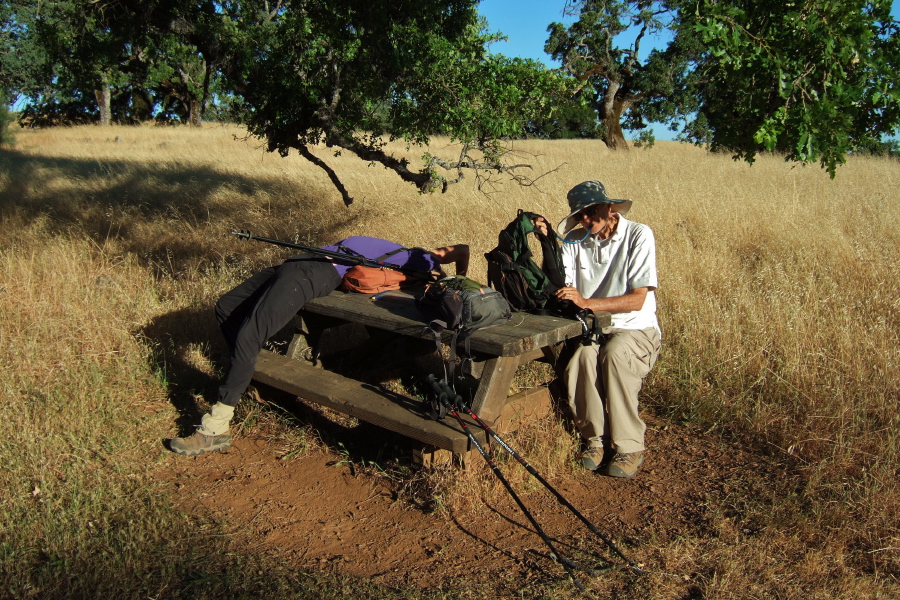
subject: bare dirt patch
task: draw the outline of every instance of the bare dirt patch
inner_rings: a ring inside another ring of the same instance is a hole
[[[334,426],[324,437],[326,443],[300,457],[284,460],[278,442],[258,434],[239,437],[230,451],[188,458],[173,455],[161,475],[186,514],[224,523],[225,533],[232,536],[236,547],[259,552],[277,551],[290,567],[305,571],[331,570],[389,585],[430,587],[451,586],[459,576],[515,588],[530,581],[566,578],[563,569],[548,559],[546,547],[503,487],[476,481],[495,478],[479,455],[464,469],[444,470],[443,477],[466,479],[475,496],[461,506],[442,505],[440,497],[428,498],[429,477],[409,467],[403,438],[362,422],[351,427]],[[760,458],[686,428],[658,422],[648,428],[646,461],[637,479],[616,479],[585,471],[573,461],[547,480],[594,524],[617,543],[629,557],[650,571],[656,568],[652,545],[668,543],[679,536],[712,537],[724,510],[715,504],[722,493],[746,484],[748,472],[759,472]],[[592,533],[535,480],[518,477],[514,486],[549,536],[568,554],[592,548],[594,566],[610,561],[621,564]],[[381,466],[406,462],[402,475],[391,474]],[[508,474],[521,467],[510,460],[501,467]],[[687,576],[680,597],[692,597]],[[383,459],[384,448],[391,447],[398,458]],[[376,452],[382,454],[380,465],[372,459]]]

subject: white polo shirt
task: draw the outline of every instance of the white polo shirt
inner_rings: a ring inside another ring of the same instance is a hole
[[[567,286],[574,286],[584,298],[606,298],[620,296],[640,287],[651,288],[640,311],[612,314],[612,328],[639,330],[652,327],[660,331],[656,313],[655,290],[658,286],[656,263],[655,240],[652,230],[646,225],[630,221],[620,215],[618,226],[611,238],[598,243],[595,235],[588,236],[582,243],[563,243],[563,261]],[[567,240],[580,240],[585,234],[584,228],[577,228],[568,234]]]

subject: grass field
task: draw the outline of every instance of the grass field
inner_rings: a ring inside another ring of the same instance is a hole
[[[766,155],[751,166],[689,146],[663,142],[648,150],[612,153],[597,141],[518,142],[516,162],[531,163],[538,183],[524,189],[506,181],[465,180],[442,194],[423,196],[380,167],[318,149],[339,174],[356,202],[346,208],[322,171],[299,158],[270,155],[234,126],[82,128],[16,132],[16,147],[0,150],[0,424],[0,598],[114,598],[325,597],[337,595],[422,598],[416,590],[382,590],[350,578],[292,572],[271,555],[236,555],[217,531],[221,524],[186,519],[160,489],[153,475],[166,451],[159,442],[197,419],[220,368],[221,342],[210,310],[220,294],[256,269],[281,261],[282,249],[238,242],[228,231],[245,228],[262,235],[321,246],[349,235],[373,235],[423,247],[464,241],[473,247],[473,278],[485,280],[483,254],[494,246],[497,233],[521,208],[545,214],[554,223],[565,214],[565,191],[582,180],[600,178],[612,195],[636,201],[629,218],[651,225],[657,238],[664,351],[641,396],[645,409],[673,422],[685,422],[763,453],[782,466],[767,495],[733,499],[745,508],[745,528],[712,542],[686,539],[663,550],[676,562],[688,548],[713,565],[698,598],[896,598],[900,593],[900,343],[900,161],[852,156],[833,181],[818,166],[796,166]],[[462,586],[426,597],[472,597]],[[559,590],[531,590],[528,597],[559,597]],[[664,589],[647,589],[647,597],[666,597]],[[451,149],[438,140],[431,152]]]

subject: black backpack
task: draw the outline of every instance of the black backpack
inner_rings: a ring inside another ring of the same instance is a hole
[[[437,350],[440,355],[441,348],[441,332],[446,329],[454,332],[450,344],[450,358],[445,363],[445,376],[444,381],[452,385],[454,380],[458,343],[462,342],[464,350],[461,354],[464,362],[470,359],[469,337],[473,331],[502,324],[511,319],[512,311],[506,299],[497,291],[464,276],[457,275],[443,278],[428,284],[422,294],[416,297],[415,302],[418,309],[429,321],[426,331],[430,330],[434,337]],[[433,406],[442,418],[445,410],[438,406]]]
[[[533,221],[542,216],[519,209],[516,218],[500,232],[497,247],[485,254],[488,266],[488,285],[500,292],[509,303],[513,310],[532,312],[559,312],[560,308],[553,293],[566,284],[560,245],[551,225],[547,222],[549,235],[545,235],[535,228]],[[535,234],[541,245],[543,260],[540,268],[535,262],[528,245],[528,234]]]
[[[457,275],[443,278],[426,285],[425,291],[416,298],[416,307],[431,321],[437,321],[442,329],[448,329],[464,336],[469,335],[472,331],[504,323],[510,319],[512,312],[508,303],[502,295],[492,289],[464,276]]]

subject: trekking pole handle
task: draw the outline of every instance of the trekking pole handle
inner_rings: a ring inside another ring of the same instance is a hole
[[[442,404],[449,400],[448,399],[447,394],[433,374],[428,374],[427,381],[432,389],[432,391]]]
[[[427,380],[433,392],[442,403],[445,401],[453,406],[460,406],[462,402],[462,397],[458,394],[449,386],[445,380],[438,380],[433,374],[429,374]]]
[[[454,406],[461,407],[462,403],[462,397],[453,390],[445,380],[440,380],[438,384],[444,393]]]

